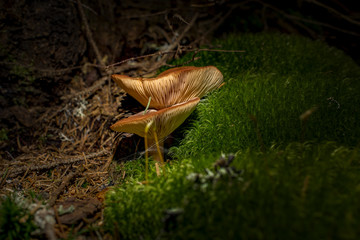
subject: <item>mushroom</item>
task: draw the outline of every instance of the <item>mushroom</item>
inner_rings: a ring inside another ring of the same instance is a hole
[[[179,103],[186,102],[196,97],[202,98],[207,93],[219,87],[223,81],[223,76],[217,68],[213,66],[198,67],[190,66],[184,66],[186,67],[173,68],[163,72],[155,78],[134,78],[124,75],[112,75],[112,79],[122,88],[133,97],[140,102],[143,106],[147,106],[147,105],[151,96],[150,108],[159,109],[166,108]]]
[[[163,140],[178,127],[182,124],[189,115],[193,112],[200,100],[198,97],[197,97],[185,102],[176,104],[167,108],[162,109],[158,110],[152,109],[146,110],[119,121],[112,125],[110,128],[115,131],[122,132],[127,132],[136,134],[142,137],[145,137],[145,129],[147,125],[151,124],[149,130],[148,128],[147,136],[150,148],[146,150],[153,156],[156,161],[160,161],[162,157],[163,153]],[[155,142],[156,136],[160,146],[161,156],[157,153],[155,145],[156,141]]]

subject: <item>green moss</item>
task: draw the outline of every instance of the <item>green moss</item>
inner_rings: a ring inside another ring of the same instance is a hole
[[[221,44],[223,49],[244,49],[247,53],[215,53],[203,52],[199,61],[193,63],[198,66],[215,65],[223,72],[226,83],[222,88],[209,94],[198,106],[191,125],[179,147],[173,148],[172,152],[177,159],[167,166],[168,174],[157,179],[152,168],[149,185],[140,184],[144,179],[144,163],[143,159],[127,163],[125,167],[128,176],[122,185],[116,187],[107,197],[105,213],[106,227],[113,235],[126,239],[357,239],[360,234],[358,226],[360,222],[360,151],[355,146],[360,138],[360,130],[357,125],[360,119],[360,94],[360,68],[341,52],[324,44],[290,36],[261,34],[257,35],[232,35],[215,44]],[[221,153],[235,153],[234,168],[215,170],[212,166]],[[300,116],[309,109],[313,111],[306,120],[300,120]],[[190,54],[178,62],[190,59]]]
[[[108,196],[106,212],[108,227],[115,233],[126,239],[196,239],[313,239],[338,238],[355,239],[360,233],[358,226],[360,214],[360,154],[358,150],[339,146],[331,142],[318,145],[313,143],[291,143],[284,150],[270,149],[268,153],[260,153],[250,149],[237,152],[233,165],[238,169],[242,169],[241,178],[221,178],[217,181],[209,181],[209,172],[193,166],[186,161],[171,167],[172,173],[166,178],[158,178],[148,185],[141,185],[135,182],[118,187]],[[175,209],[180,213],[172,222],[166,222],[168,212]],[[206,181],[193,181],[190,172],[200,172]],[[210,167],[214,159],[203,158],[200,165]]]
[[[148,185],[139,183],[145,180],[145,172],[144,165],[137,163],[145,161],[129,162],[126,168],[129,176],[127,182],[114,189],[114,191],[108,195],[105,208],[106,216],[107,228],[112,231],[115,236],[119,235],[128,239],[134,239],[142,237],[146,239],[154,239],[158,233],[162,226],[162,218],[163,210],[177,205],[179,200],[183,197],[187,190],[184,176],[193,169],[192,165],[184,161],[180,164],[174,161],[172,165],[167,167],[167,175],[172,177],[166,178],[157,178],[154,169],[150,169],[150,182]],[[155,166],[152,161],[149,166]],[[176,188],[176,192],[171,190]]]
[[[359,142],[360,132],[358,125],[360,118],[360,97],[358,93],[360,88],[360,68],[348,57],[338,50],[329,47],[319,42],[314,42],[301,38],[288,36],[260,34],[254,35],[227,36],[226,40],[217,42],[225,49],[243,49],[247,53],[201,53],[201,59],[194,65],[216,65],[223,73],[226,84],[216,92],[209,94],[208,98],[200,104],[197,109],[198,118],[178,149],[173,149],[176,157],[180,158],[209,153],[232,152],[249,146],[259,148],[264,146],[269,147],[274,144],[287,144],[292,141],[313,140],[333,140],[353,147]],[[299,120],[300,115],[313,107],[317,107],[306,123]],[[192,56],[188,56],[183,61]]]
[[[33,217],[28,210],[16,202],[15,196],[9,196],[5,198],[0,202],[0,239],[12,240],[21,239],[31,239],[31,234],[36,228],[33,222]]]

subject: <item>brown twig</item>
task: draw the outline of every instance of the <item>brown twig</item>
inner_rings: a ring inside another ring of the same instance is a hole
[[[85,15],[83,9],[82,4],[80,0],[77,0],[79,12],[83,23],[84,25],[87,38],[95,53],[97,60],[98,61],[100,65],[104,65],[100,52],[92,36],[92,34],[89,26]]]
[[[79,66],[75,66],[66,68],[58,69],[47,69],[35,68],[34,70],[40,73],[38,74],[45,77],[48,76],[53,76],[62,75],[71,72],[71,71],[81,69],[85,67],[94,67],[103,70],[105,66],[103,65],[89,63],[85,63],[84,65]]]
[[[176,47],[179,47],[179,44],[181,40],[185,35],[191,28],[193,26],[197,19],[199,14],[196,12],[194,16],[190,22],[182,32],[176,39],[168,48],[168,50],[171,50]]]
[[[154,57],[163,56],[160,61],[159,60],[156,64],[152,64],[151,68],[146,70],[148,71],[146,72],[152,72],[157,69],[166,64],[166,59],[165,55],[178,53],[180,48],[179,44],[181,40],[194,24],[198,16],[198,13],[195,13],[194,17],[192,19],[182,32],[176,39],[176,40],[167,47],[167,50],[141,56],[129,58],[124,60],[107,66],[106,69],[107,70],[111,67],[122,64],[129,61],[132,61],[149,57]],[[172,50],[176,47],[178,49],[174,50]]]
[[[103,84],[104,85],[109,78],[109,76],[105,76],[95,82],[93,85],[79,92],[77,92],[63,96],[61,98],[62,100],[66,100],[71,99],[78,96],[92,93],[101,88]]]
[[[309,35],[310,36],[314,39],[320,38],[319,37],[319,35],[313,30],[306,26],[306,25],[299,21],[293,21],[293,23],[306,31]]]
[[[91,12],[96,15],[99,15],[95,10],[88,6],[84,4],[82,4],[83,7],[87,9]],[[76,3],[76,1],[72,0],[70,0],[71,2]]]
[[[218,28],[230,15],[235,8],[239,6],[240,5],[233,5],[228,12],[224,15],[222,12],[218,14],[215,18],[216,18],[220,19],[214,23],[202,36],[194,41],[193,44],[198,43],[204,40],[207,36]]]
[[[306,0],[309,2],[317,5],[328,10],[330,12],[334,14],[339,16],[345,20],[353,24],[360,26],[360,22],[353,19],[345,15],[330,7],[326,5],[315,0]]]
[[[119,62],[114,63],[106,66],[106,68],[107,70],[112,67],[123,64],[124,63],[131,61],[135,61],[136,60],[145,58],[155,56],[160,56],[166,54],[172,54],[176,52],[177,51],[170,51],[164,52],[161,51],[154,53],[140,56],[136,57],[132,57],[121,61]]]
[[[168,12],[172,10],[176,10],[178,8],[171,8],[173,9],[168,9],[161,11],[153,13],[147,14],[135,15],[129,16],[125,16],[119,18],[121,19],[130,19],[145,18],[152,17],[160,15],[164,15],[168,13]]]
[[[65,232],[63,226],[60,220],[58,211],[56,207],[54,205],[53,208],[55,216],[56,221],[58,226],[59,226],[60,234],[62,236],[66,234],[64,234]],[[64,237],[65,239],[65,236]]]
[[[194,57],[196,56],[198,52],[195,52],[190,60],[186,61],[183,63],[175,65],[170,64],[166,64],[164,65],[172,68],[184,66],[190,63],[200,59],[202,57]]]
[[[82,172],[83,172],[85,168],[84,167],[80,167],[74,172],[72,172],[67,175],[63,180],[59,187],[52,193],[50,198],[48,202],[48,206],[50,207],[54,206],[57,199],[60,194],[70,182],[74,177],[78,175]]]
[[[165,19],[168,26],[173,35],[175,35],[175,32],[173,27],[171,23],[170,22],[169,17],[168,19],[168,14],[165,14]],[[169,44],[171,42],[170,40]]]
[[[123,60],[119,62],[114,63],[110,65],[106,66],[106,68],[109,68],[118,65],[120,65],[126,62],[145,58],[155,56],[159,56],[167,54],[173,54],[177,52],[177,50],[170,50],[172,51],[168,51],[164,52],[160,51],[155,53],[130,58]],[[206,48],[202,49],[185,49],[185,48],[180,50],[183,52],[195,52],[195,54],[199,54],[198,53],[203,51],[216,52],[236,53],[245,52],[245,50],[233,50],[215,49],[210,49]]]
[[[186,65],[199,59],[201,58],[195,56],[200,52],[204,51],[217,52],[234,52],[232,53],[239,52],[246,52],[243,50],[229,50],[213,49],[199,49],[195,50],[193,55],[191,59],[183,63],[177,65],[165,64],[165,66],[172,67],[178,67]]]
[[[78,155],[80,156],[72,157],[67,159],[63,158],[60,159],[58,158],[54,160],[56,161],[45,165],[35,166],[30,166],[32,167],[25,166],[19,167],[15,170],[14,170],[9,173],[8,173],[7,177],[14,177],[23,173],[27,171],[40,171],[50,169],[52,169],[61,165],[66,165],[84,161],[84,155]],[[87,160],[88,159],[94,158],[96,157],[105,156],[110,154],[110,151],[104,150],[98,152],[85,155]],[[6,174],[5,173],[5,172],[1,172],[0,175]]]
[[[102,171],[108,171],[108,170],[113,159],[113,156],[109,156],[108,159],[102,169]]]
[[[10,173],[9,169],[7,168],[6,170],[1,173],[2,177],[1,181],[0,182],[0,187],[1,187],[9,175]]]
[[[279,13],[285,17],[292,20],[299,21],[325,27],[331,29],[351,35],[358,36],[360,36],[360,34],[352,31],[346,30],[342,28],[336,27],[326,23],[321,22],[300,17],[289,14],[277,8],[272,5],[262,2],[264,1],[258,0],[254,0],[254,2],[257,2],[268,8],[273,10]]]

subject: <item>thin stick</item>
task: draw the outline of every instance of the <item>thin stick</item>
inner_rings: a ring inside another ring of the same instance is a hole
[[[333,13],[334,14],[338,15],[347,21],[353,24],[358,25],[360,26],[360,22],[353,19],[345,15],[330,7],[326,5],[315,0],[308,0],[308,2],[313,3],[319,6],[328,10],[328,11]]]
[[[94,40],[93,39],[91,31],[89,26],[85,15],[83,9],[82,4],[80,0],[77,0],[79,12],[80,12],[81,18],[84,25],[87,38],[95,53],[97,60],[98,61],[100,65],[104,65],[102,59],[101,55]]]
[[[63,180],[61,184],[52,194],[48,203],[48,206],[52,207],[55,203],[57,199],[60,194],[70,182],[74,177],[81,173],[84,169],[84,167],[80,167],[74,172],[72,172],[67,175]]]
[[[185,35],[191,28],[194,24],[199,14],[196,12],[194,16],[190,22],[186,27],[184,30],[177,38],[168,48],[169,50],[170,48],[170,50],[179,45],[179,43],[181,40]]]
[[[80,156],[73,157],[69,159],[61,158],[55,158],[56,162],[51,163],[44,165],[35,166],[31,166],[30,169],[28,166],[18,167],[16,170],[12,169],[12,171],[7,175],[10,177],[14,177],[25,172],[29,169],[29,171],[39,171],[43,170],[50,169],[63,165],[71,164],[79,162],[84,161],[84,156],[82,155],[78,155]],[[102,150],[102,151],[97,152],[86,155],[87,160],[88,159],[96,157],[109,155],[111,152],[106,150]],[[5,172],[0,172],[0,175],[5,174]]]
[[[123,63],[149,57],[155,56],[159,56],[167,54],[173,54],[177,52],[179,52],[175,50],[171,50],[173,51],[168,51],[164,52],[160,51],[155,53],[144,55],[136,57],[129,58],[112,64],[105,67],[108,69],[108,68],[123,64]],[[231,50],[215,49],[211,49],[206,48],[202,49],[181,49],[182,52],[196,52],[196,53],[204,51],[215,52],[219,52],[232,53],[247,52],[244,50]]]
[[[61,234],[64,235],[64,231],[63,226],[59,218],[59,215],[57,210],[56,207],[53,207],[54,212],[55,214],[55,218],[58,223],[58,224],[60,231]]]
[[[207,35],[216,30],[225,20],[225,19],[229,17],[232,12],[237,6],[238,5],[233,5],[235,6],[231,7],[229,11],[224,15],[222,12],[215,16],[221,18],[211,27],[198,39],[193,42],[194,43],[196,43],[203,40],[207,37]]]
[[[10,173],[9,168],[6,168],[4,172],[0,175],[2,175],[2,178],[0,182],[0,187],[1,187],[7,178],[9,174]]]
[[[301,17],[298,17],[294,15],[289,14],[275,7],[260,0],[253,0],[281,14],[285,17],[289,19],[291,19],[295,21],[300,21],[308,23],[315,25],[321,26],[341,32],[351,35],[358,36],[360,36],[357,32],[349,31],[342,28],[336,27],[329,24],[313,20],[306,19]]]
[[[161,51],[154,53],[140,56],[136,57],[132,57],[113,64],[108,65],[107,64],[106,69],[108,69],[115,66],[120,65],[126,62],[131,61],[132,61],[145,58],[153,56],[160,56],[165,54],[169,54],[176,53],[176,51],[170,51],[164,52]]]

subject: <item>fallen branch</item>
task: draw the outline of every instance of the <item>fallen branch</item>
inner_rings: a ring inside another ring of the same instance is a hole
[[[89,26],[85,15],[83,9],[82,4],[80,0],[77,0],[79,12],[83,23],[84,25],[87,38],[95,53],[97,60],[98,61],[100,65],[104,65],[101,57],[100,52],[94,40],[93,39],[91,31]]]
[[[306,0],[309,2],[317,5],[328,10],[330,12],[334,14],[339,16],[345,20],[353,24],[360,26],[360,22],[353,19],[349,17],[326,5],[315,0]]]
[[[312,20],[304,18],[289,14],[277,8],[272,5],[266,3],[260,0],[254,0],[254,2],[257,2],[270,9],[281,14],[282,15],[287,18],[295,21],[299,21],[307,23],[324,27],[335,30],[339,32],[345,33],[350,35],[359,36],[360,36],[360,34],[356,32],[351,31],[325,23],[314,20]]]
[[[110,65],[106,66],[106,68],[108,68],[123,64],[124,63],[130,61],[132,61],[149,57],[155,56],[159,56],[167,54],[174,54],[178,52],[177,50],[170,50],[172,51],[167,51],[165,52],[161,51],[154,53],[126,59],[119,62],[114,63]],[[244,50],[233,50],[215,49],[207,49],[209,48],[203,49],[190,49],[184,48],[180,50],[183,52],[195,52],[196,54],[203,51],[215,52],[219,52],[234,53],[247,52]]]
[[[99,89],[100,88],[105,84],[109,77],[110,76],[105,76],[95,82],[93,85],[79,92],[72,93],[61,97],[62,100],[66,100],[71,99],[78,96],[92,93]]]
[[[78,175],[84,171],[86,169],[82,166],[81,166],[74,172],[69,173],[63,180],[59,187],[52,193],[50,198],[48,202],[48,206],[50,207],[54,206],[56,201],[58,197],[61,193],[74,177]]]
[[[13,169],[6,173],[6,169],[4,172],[0,172],[0,175],[6,176],[4,175],[7,174],[6,177],[14,177],[24,173],[27,171],[41,171],[54,168],[62,165],[66,165],[75,163],[83,161],[85,161],[84,155],[80,155],[78,156],[66,159],[64,158],[56,158],[55,161],[45,165],[35,166],[28,167],[28,166],[17,167],[16,170]],[[86,159],[89,159],[102,156],[106,156],[111,154],[111,152],[107,150],[102,150],[102,151],[85,155]]]

